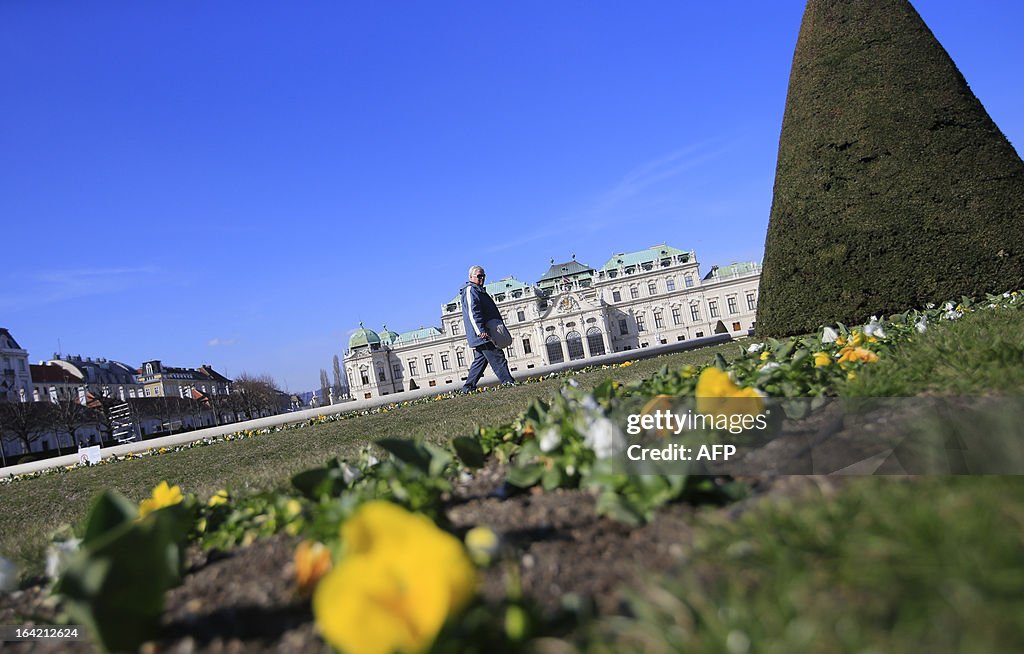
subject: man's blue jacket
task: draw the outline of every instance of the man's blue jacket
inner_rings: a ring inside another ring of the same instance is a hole
[[[486,332],[485,324],[491,319],[501,319],[501,315],[492,299],[483,286],[468,281],[460,291],[464,324],[468,343],[470,347],[476,348],[490,341],[479,336],[480,332]]]

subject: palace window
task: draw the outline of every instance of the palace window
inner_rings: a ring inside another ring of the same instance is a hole
[[[528,337],[522,340],[523,350],[525,356],[532,353],[531,343]]]
[[[632,299],[637,299],[639,296],[639,292],[638,288],[634,286],[630,288],[630,295]]]
[[[709,300],[708,303],[709,313],[710,317],[714,318],[719,316],[719,313],[717,300]]]
[[[562,349],[560,340],[557,335],[552,335],[547,338],[545,342],[549,363],[553,364],[564,362],[564,354]]]
[[[689,288],[693,287],[694,283],[694,281],[692,275],[688,274],[684,277],[685,288]]]
[[[394,363],[392,368],[393,374],[393,378],[398,379],[402,378],[402,371],[400,363]]]
[[[753,311],[756,309],[756,297],[754,293],[749,293],[746,295],[748,310]]]
[[[619,321],[619,327],[620,335],[625,335],[629,333],[627,319],[621,318]]]
[[[460,334],[459,327],[459,322],[455,321],[451,323],[451,334],[456,336]]]
[[[733,325],[733,331],[740,331],[741,329],[741,323],[739,322],[734,322]]]
[[[414,358],[407,361],[407,367],[409,371],[410,376],[415,376],[418,374],[417,369],[417,362]]]
[[[575,331],[571,331],[566,336],[566,345],[570,361],[584,358],[585,354],[580,334]]]
[[[672,278],[670,278],[666,280],[666,288],[668,292],[676,291],[675,290],[675,280]]]
[[[612,296],[613,302],[617,302],[615,303],[621,302],[621,295],[620,291],[617,290],[613,291]]]
[[[368,385],[369,383],[368,369],[365,367],[360,367],[360,376],[362,385]]]
[[[517,310],[517,318],[518,322],[525,322],[526,320],[525,311],[521,310]]]
[[[737,301],[736,297],[727,297],[727,303],[728,309],[730,314],[734,314],[738,313],[738,308]]]
[[[691,312],[691,317],[692,321],[699,321],[700,319],[699,306],[695,304],[690,306]]]
[[[680,325],[682,321],[680,309],[677,307],[672,307],[672,317],[674,325]]]
[[[466,367],[466,363],[465,352],[462,350],[457,350],[456,353],[457,365],[461,368]]]
[[[648,291],[649,295],[653,296],[653,295],[657,294],[657,288],[656,283],[652,281],[648,283]]]
[[[430,374],[434,372],[433,360],[431,356],[429,356],[424,358],[425,369],[426,374]]]
[[[441,370],[450,370],[450,361],[448,353],[441,353],[440,356]]]
[[[592,327],[587,330],[587,342],[592,356],[599,356],[605,354],[605,348],[602,333],[600,329],[596,327]]]
[[[645,324],[643,315],[637,315],[636,317],[637,329],[638,333],[645,331]]]
[[[657,311],[659,312],[654,312],[655,324],[656,328],[659,329],[664,328],[665,326],[663,315],[663,312]]]

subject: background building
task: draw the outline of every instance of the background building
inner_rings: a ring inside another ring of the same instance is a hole
[[[563,263],[553,262],[534,285],[509,277],[485,284],[514,339],[507,351],[510,370],[521,374],[533,368],[719,334],[745,335],[755,326],[760,266],[752,262],[738,263],[720,268],[715,266],[702,278],[695,254],[663,244],[635,252],[615,254],[598,269],[576,260],[575,256]],[[424,327],[399,334],[384,328],[380,334],[361,325],[350,338],[344,360],[352,398],[370,398],[418,388],[439,386],[464,381],[473,353],[464,336],[460,298],[456,296],[441,307],[441,327]]]

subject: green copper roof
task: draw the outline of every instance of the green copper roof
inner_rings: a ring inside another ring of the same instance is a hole
[[[443,335],[436,327],[425,327],[419,329],[401,333],[394,341],[395,345],[413,342]]]
[[[384,324],[382,332],[378,333],[382,344],[391,345],[400,335],[396,332],[390,331]]]
[[[487,283],[484,286],[487,293],[492,296],[503,293],[507,294],[513,291],[527,289],[529,285],[510,276],[493,282]],[[459,302],[460,298],[458,295],[445,304],[450,304]]]
[[[760,265],[755,262],[735,262],[726,266],[718,267],[717,270],[713,269],[705,278],[706,279],[717,277],[722,278],[729,277],[742,274],[753,273],[760,270]]]
[[[661,259],[687,253],[682,250],[661,244],[640,251],[628,253],[620,253],[613,256],[601,269],[602,271],[613,270],[623,266],[638,265],[643,263],[659,261]]]
[[[364,327],[360,322],[360,328],[353,333],[350,337],[348,347],[351,349],[372,344],[379,344],[381,340],[377,333]]]
[[[554,279],[558,279],[576,274],[588,272],[593,272],[592,268],[573,259],[563,263],[552,263],[547,272],[542,275],[538,282]]]

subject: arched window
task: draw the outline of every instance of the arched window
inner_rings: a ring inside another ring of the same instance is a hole
[[[583,359],[585,355],[581,337],[579,333],[575,331],[570,331],[566,336],[566,346],[568,351],[569,359],[574,360]]]
[[[360,369],[360,376],[362,385],[366,385],[370,383],[369,379],[368,370],[364,365]]]
[[[591,356],[599,356],[605,354],[606,351],[601,330],[597,327],[592,327],[587,330],[587,341]]]
[[[545,341],[549,363],[553,364],[564,362],[564,356],[560,340],[557,335],[551,335]]]
[[[382,364],[377,363],[377,367],[378,377],[380,382],[386,382],[386,374]]]

